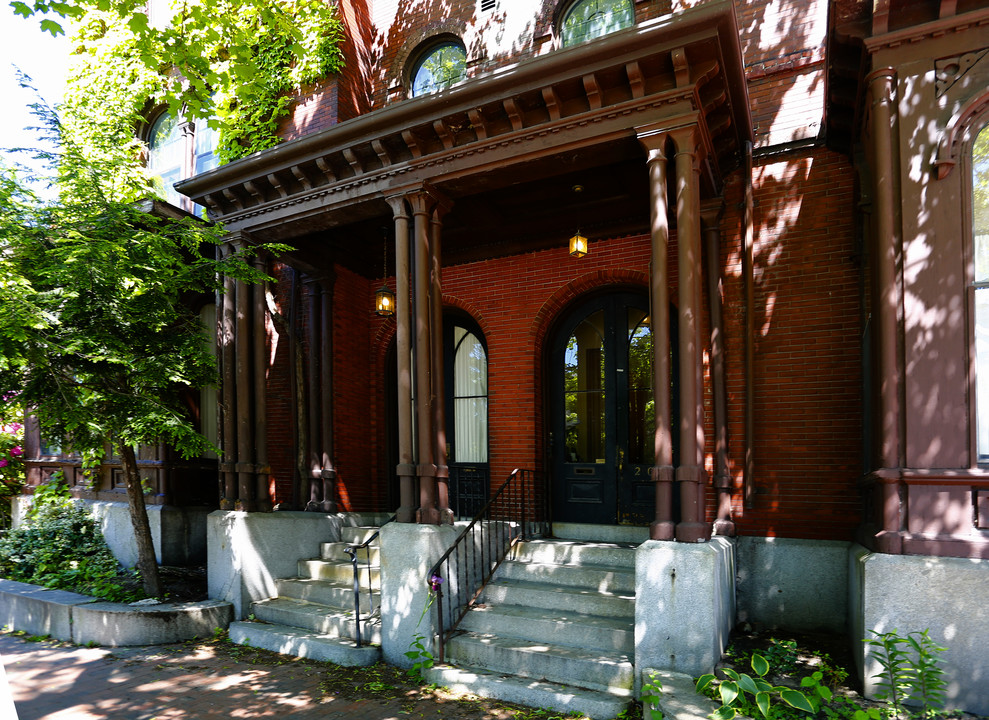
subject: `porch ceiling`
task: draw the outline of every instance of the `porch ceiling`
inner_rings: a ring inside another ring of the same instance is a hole
[[[382,232],[391,222],[386,198],[426,183],[454,200],[452,212],[444,219],[444,262],[515,252],[541,243],[562,242],[574,228],[560,226],[561,219],[598,234],[638,231],[647,227],[648,209],[644,153],[636,139],[636,127],[675,127],[696,122],[701,130],[700,162],[703,195],[718,195],[724,176],[738,165],[745,141],[751,139],[751,123],[736,20],[731,0],[717,0],[622,31],[588,44],[556,52],[463,83],[447,91],[398,103],[182,182],[178,188],[204,206],[232,232],[245,232],[258,241],[289,241],[305,253],[330,254],[346,259],[356,270],[378,275]],[[587,189],[577,197],[570,188],[578,182]]]

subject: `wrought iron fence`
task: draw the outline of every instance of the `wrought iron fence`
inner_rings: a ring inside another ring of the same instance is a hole
[[[380,528],[362,543],[349,545],[344,548],[344,552],[350,556],[353,569],[353,585],[355,630],[354,637],[357,648],[362,647],[362,631],[361,598],[362,588],[360,580],[360,556],[362,550],[365,564],[367,583],[367,603],[368,609],[364,619],[370,619],[374,612],[374,596],[370,545],[379,537]],[[395,520],[397,516],[393,516],[382,525]]]
[[[438,638],[437,657],[440,662],[444,661],[446,641],[479,595],[484,586],[513,546],[527,537],[548,534],[549,525],[545,502],[541,497],[532,470],[515,469],[459,535],[451,547],[434,565],[426,577],[431,592],[435,592],[436,625]]]

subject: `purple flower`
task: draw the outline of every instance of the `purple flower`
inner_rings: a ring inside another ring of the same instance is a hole
[[[5,467],[8,465],[8,461],[5,459],[0,459],[0,468]]]
[[[443,578],[437,575],[432,575],[429,579],[429,583],[432,591],[435,592],[439,589],[440,585],[444,582]]]
[[[23,451],[20,446],[14,446],[10,451],[10,455],[14,457],[18,457],[18,456],[22,455]]]

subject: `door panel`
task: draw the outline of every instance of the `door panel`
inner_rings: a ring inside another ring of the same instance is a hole
[[[554,474],[554,517],[562,521],[596,523],[649,523],[653,512],[653,488],[649,481],[655,425],[655,412],[652,387],[652,335],[645,298],[636,294],[624,293],[594,299],[578,307],[551,338],[551,446]]]

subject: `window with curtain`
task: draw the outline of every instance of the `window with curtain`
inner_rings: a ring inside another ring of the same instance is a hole
[[[973,240],[976,370],[977,446],[979,463],[989,462],[989,124],[982,127],[973,145],[972,166],[973,213]]]
[[[453,370],[453,404],[454,422],[453,463],[486,463],[488,459],[488,401],[487,360],[485,347],[476,334],[459,325],[454,327]]]
[[[562,46],[566,47],[603,36],[630,26],[634,23],[634,11],[631,0],[578,0],[564,13],[559,32]]]

